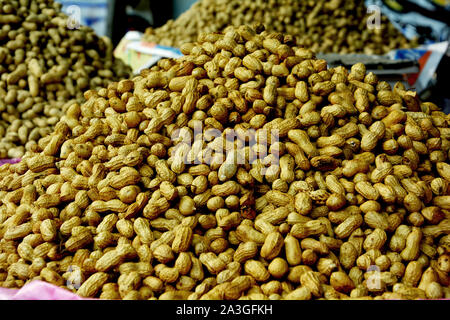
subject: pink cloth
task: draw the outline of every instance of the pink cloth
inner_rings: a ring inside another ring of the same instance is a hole
[[[0,166],[7,163],[11,163],[12,164],[20,162],[21,159],[19,158],[15,158],[13,159],[0,159]]]
[[[83,298],[65,289],[56,286],[46,282],[38,280],[34,280],[26,284],[20,289],[0,288],[0,300],[93,300],[91,299]]]

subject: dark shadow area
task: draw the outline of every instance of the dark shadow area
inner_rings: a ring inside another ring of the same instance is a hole
[[[143,0],[129,0],[125,1],[121,0],[116,0],[113,12],[112,36],[113,45],[117,45],[126,32],[133,30],[144,32],[147,27],[159,27],[166,23],[166,21],[173,17],[173,1]],[[128,5],[135,10],[137,8],[142,11],[147,11],[151,13],[153,21],[149,22],[139,14],[129,14],[126,9]]]

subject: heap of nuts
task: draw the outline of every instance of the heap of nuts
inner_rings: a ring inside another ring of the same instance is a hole
[[[147,40],[165,45],[179,47],[186,42],[195,42],[199,34],[223,31],[228,25],[237,26],[244,24],[263,23],[269,31],[291,34],[297,36],[297,45],[302,45],[316,52],[327,53],[351,53],[384,54],[393,49],[413,47],[417,45],[417,40],[408,40],[378,11],[368,12],[363,0],[317,0],[313,1],[285,0],[199,0],[193,6],[174,20],[170,20],[164,25],[158,28],[147,28],[145,36]]]
[[[92,29],[84,26],[77,26],[73,20],[61,12],[61,4],[46,0],[1,0],[0,6],[0,159],[21,157],[25,151],[35,148],[39,139],[52,132],[55,124],[59,121],[68,106],[67,102],[71,100],[83,102],[83,92],[89,89],[106,87],[110,82],[129,77],[130,69],[123,62],[114,58],[112,43],[108,38],[96,36]]]
[[[198,42],[182,45],[183,57],[175,60],[165,59],[133,78],[112,83],[103,89],[85,91],[86,103],[72,103],[53,132],[39,141],[41,152],[28,152],[20,163],[0,166],[0,287],[15,288],[37,278],[75,292],[80,296],[107,299],[287,299],[418,299],[450,297],[450,167],[448,160],[450,145],[449,117],[432,103],[419,101],[415,92],[379,80],[359,62],[348,70],[343,67],[328,68],[326,61],[316,58],[312,51],[296,45],[293,37],[243,25],[200,37]]]

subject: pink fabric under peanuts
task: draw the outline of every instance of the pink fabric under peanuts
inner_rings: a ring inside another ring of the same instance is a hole
[[[34,280],[24,285],[21,289],[0,288],[0,300],[94,300],[92,299],[83,298],[65,289],[56,286],[46,282],[38,280]]]
[[[15,158],[13,159],[0,159],[0,166],[7,163],[11,163],[12,164],[20,162],[21,159],[19,158]]]

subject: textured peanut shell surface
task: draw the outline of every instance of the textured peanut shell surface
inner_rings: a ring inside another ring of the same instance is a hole
[[[185,56],[176,60],[165,59],[134,78],[115,82],[102,89],[86,91],[84,104],[73,103],[50,135],[41,142],[42,152],[27,152],[21,163],[0,166],[0,286],[17,289],[35,278],[69,289],[81,296],[108,299],[430,299],[449,297],[450,198],[448,185],[450,177],[449,152],[449,117],[434,104],[420,101],[415,92],[380,81],[361,64],[356,64],[349,70],[339,66],[331,69],[310,50],[297,45],[293,37],[246,26],[227,28],[224,33],[207,33],[199,42],[183,45],[182,50]]]

